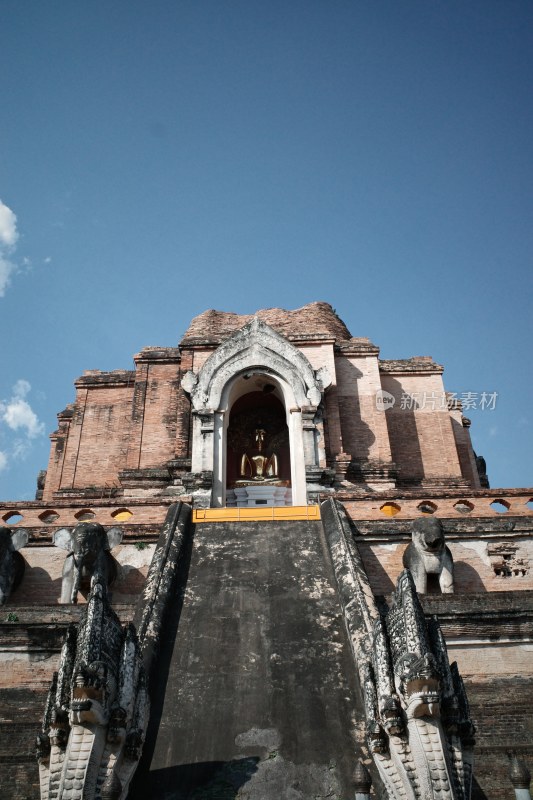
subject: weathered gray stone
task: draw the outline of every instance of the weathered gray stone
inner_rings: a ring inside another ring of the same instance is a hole
[[[89,599],[80,624],[70,626],[61,654],[58,674],[54,675],[45,710],[42,729],[37,738],[37,752],[42,800],[104,800],[125,800],[131,778],[136,768],[145,734],[149,707],[145,678],[140,649],[134,628],[131,624],[123,627],[108,602],[106,584],[102,574],[96,572],[93,578]]]
[[[122,530],[115,526],[106,531],[100,523],[90,522],[82,522],[73,529],[63,528],[57,531],[53,537],[53,542],[56,547],[69,551],[64,563],[60,603],[77,603],[77,596],[83,579],[87,584],[93,575],[98,571],[107,585],[112,579],[114,572],[114,563],[108,552],[122,541]]]
[[[190,530],[191,508],[180,501],[170,506],[155,549],[142,596],[137,605],[134,622],[141,645],[146,675],[150,676],[155,658],[161,643],[162,629],[169,606],[172,601],[177,573]]]
[[[428,575],[437,575],[442,593],[453,593],[453,560],[451,552],[445,543],[444,529],[441,520],[435,517],[423,517],[415,520],[412,524],[412,541],[407,547],[403,556],[403,565],[410,570],[415,583],[416,589],[421,594],[427,593]]]
[[[23,558],[17,551],[27,544],[29,537],[28,532],[23,529],[11,529],[7,527],[0,527],[0,606],[6,603],[11,593],[21,582],[24,572],[25,563]]]
[[[472,780],[474,728],[470,720],[465,690],[455,664],[449,664],[443,637],[436,619],[427,625],[410,571],[405,570],[398,580],[391,607],[379,609],[371,592],[347,515],[339,502],[329,499],[322,506],[322,514],[353,652],[365,698],[367,741],[389,800],[438,800],[470,800]]]
[[[157,663],[150,728],[144,755],[131,789],[131,800],[182,800],[193,797],[265,800],[352,797],[353,756],[363,725],[362,708],[321,524],[317,522],[244,523],[196,525],[189,569],[180,572],[175,599]]]

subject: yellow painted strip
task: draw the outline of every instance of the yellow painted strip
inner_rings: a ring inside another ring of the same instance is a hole
[[[230,507],[224,508],[193,509],[192,519],[193,523],[221,522],[268,521],[285,521],[320,520],[320,507],[316,504],[306,506],[276,506],[259,508],[255,507],[234,508]]]

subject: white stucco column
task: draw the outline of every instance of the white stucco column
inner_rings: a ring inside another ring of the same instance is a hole
[[[205,409],[200,410],[193,410],[192,414],[193,420],[193,435],[192,450],[191,471],[196,473],[213,469],[213,446],[214,414],[211,410]]]
[[[215,412],[214,417],[213,444],[213,479],[212,502],[212,507],[224,507],[226,503],[226,481],[227,441],[226,434],[228,419],[228,415],[225,410]]]
[[[291,471],[292,501],[293,505],[305,505],[307,502],[306,487],[305,464],[305,453],[302,423],[302,413],[300,409],[291,408],[289,415],[289,437],[291,456]]]

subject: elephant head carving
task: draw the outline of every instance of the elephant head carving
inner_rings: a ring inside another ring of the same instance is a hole
[[[428,575],[434,574],[438,576],[439,585],[442,593],[453,593],[454,587],[452,554],[446,545],[444,531],[441,521],[435,517],[422,517],[413,522],[411,531],[413,539],[404,552],[403,565],[411,571],[417,591],[421,593],[427,593]]]
[[[16,529],[13,531],[7,527],[0,527],[0,606],[6,603],[12,590],[18,586],[23,577],[25,564],[23,557],[17,551],[27,544],[29,537],[28,532],[23,529]]]
[[[63,570],[61,596],[60,603],[76,603],[79,589],[84,583],[88,586],[92,576],[97,572],[109,584],[113,578],[115,571],[115,565],[109,551],[120,543],[122,539],[122,531],[115,526],[106,531],[100,523],[90,522],[84,522],[76,525],[74,529],[62,528],[55,533],[53,539],[54,545],[68,551]]]

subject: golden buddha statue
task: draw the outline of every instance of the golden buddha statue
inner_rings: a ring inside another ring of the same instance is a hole
[[[278,482],[278,456],[274,453],[268,456],[263,453],[264,443],[266,432],[263,428],[257,428],[254,433],[254,438],[256,446],[254,455],[242,454],[240,462],[240,477],[236,484],[254,482]]]

